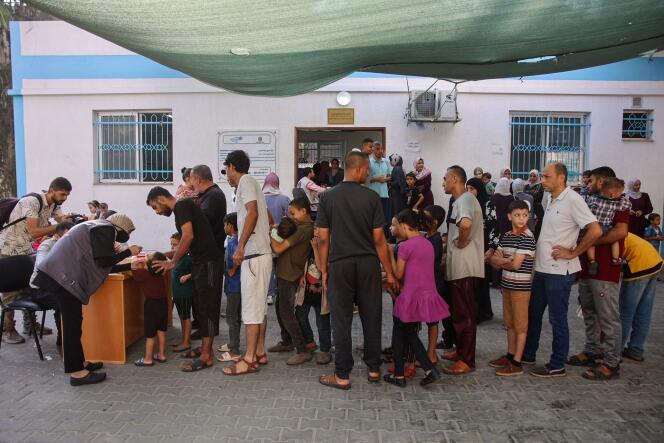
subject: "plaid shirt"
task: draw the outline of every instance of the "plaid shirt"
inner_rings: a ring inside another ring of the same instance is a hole
[[[612,199],[604,197],[599,194],[588,196],[587,202],[591,211],[596,217],[600,225],[605,228],[613,226],[613,219],[616,212],[631,210],[631,203],[627,197],[623,194],[618,198]]]

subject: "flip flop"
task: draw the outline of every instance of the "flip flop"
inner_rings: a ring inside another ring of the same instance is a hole
[[[140,367],[149,367],[154,366],[154,362],[146,363],[144,359],[145,358],[140,358],[140,359],[135,361],[134,364],[135,366]]]
[[[187,363],[184,363],[180,368],[182,372],[195,372],[212,367],[214,365],[210,364],[208,365],[207,363],[199,358],[196,358]]]
[[[241,356],[234,356],[229,352],[224,352],[216,358],[220,362],[238,362],[241,358]]]
[[[185,352],[179,355],[179,358],[184,359],[198,359],[201,355],[201,351],[200,347],[194,349],[188,350]]]
[[[337,380],[335,374],[329,374],[327,375],[323,375],[319,377],[319,381],[322,385],[342,390],[351,390],[351,383],[345,384],[340,384]]]
[[[160,359],[158,358],[157,354],[154,354],[153,356],[153,360],[159,362],[159,363],[163,363],[167,362],[167,360],[166,358]]]
[[[226,368],[222,371],[225,375],[232,376],[245,375],[243,374],[255,373],[259,371],[258,364],[257,362],[249,362],[243,358],[239,360],[243,362],[247,365],[247,370],[243,371],[238,370],[238,362]]]
[[[173,346],[173,352],[180,353],[182,353],[191,349],[191,346],[187,346],[180,344],[176,344],[178,345]]]

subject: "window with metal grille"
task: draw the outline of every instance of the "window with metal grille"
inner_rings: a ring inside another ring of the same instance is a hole
[[[337,158],[342,164],[345,156],[345,143],[341,141],[337,142],[304,142],[298,144],[298,168],[311,167],[314,163],[325,161],[331,162],[331,160]]]
[[[94,124],[96,142],[96,151],[95,170],[96,180],[101,183],[118,182],[173,182],[173,172],[172,117],[169,111],[156,111],[154,112],[97,112]]]
[[[622,135],[622,140],[649,140],[652,135],[652,124],[653,120],[652,115],[652,111],[632,110],[623,110]]]
[[[554,162],[563,162],[568,168],[568,181],[574,183],[579,181],[585,166],[590,124],[588,114],[548,112],[510,112],[511,138],[511,159],[510,164],[513,177],[527,179],[530,170],[535,169],[541,171],[548,164]]]

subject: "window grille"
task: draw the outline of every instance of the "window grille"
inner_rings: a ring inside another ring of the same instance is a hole
[[[97,181],[101,183],[124,182],[163,182],[168,183],[173,181],[173,172],[172,117],[170,112],[100,112],[96,115],[94,126],[96,137],[96,162],[95,173]]]
[[[535,169],[541,171],[548,164],[552,162],[563,162],[568,168],[568,182],[575,183],[579,181],[585,166],[590,124],[587,114],[542,112],[531,113],[513,112],[510,114],[511,138],[511,169],[513,177],[527,180],[530,170]]]
[[[622,133],[622,139],[627,140],[649,140],[652,135],[652,124],[653,120],[651,111],[644,111],[626,110],[623,112]]]

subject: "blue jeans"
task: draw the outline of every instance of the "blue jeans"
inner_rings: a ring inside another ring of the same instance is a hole
[[[627,345],[629,351],[638,356],[642,357],[644,353],[644,345],[649,329],[654,302],[657,284],[657,275],[631,281],[623,281],[620,292],[619,301],[620,316],[622,324],[622,350]]]
[[[309,320],[310,308],[314,309],[319,338],[319,347],[321,352],[330,352],[331,344],[331,329],[330,314],[320,315],[321,305],[312,305],[304,303],[304,305],[296,306],[295,313],[299,323],[305,343],[311,343],[315,341],[312,329]]]
[[[553,338],[552,347],[552,352],[549,363],[550,369],[559,369],[564,367],[569,351],[569,333],[567,317],[571,287],[575,279],[575,274],[561,275],[536,272],[534,276],[528,316],[528,330],[525,348],[523,355],[523,360],[534,360],[538,349],[542,326],[542,321],[545,309],[549,307],[549,321],[552,327]]]

